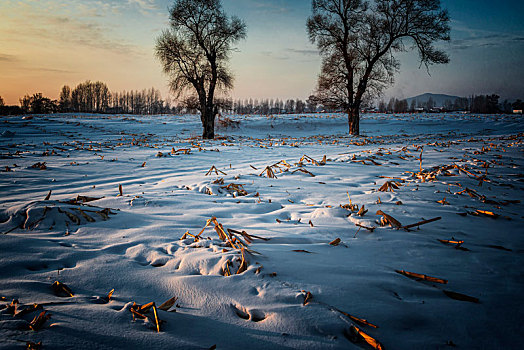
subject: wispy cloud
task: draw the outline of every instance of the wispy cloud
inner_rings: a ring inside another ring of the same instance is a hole
[[[42,0],[35,4],[22,2],[15,2],[9,0],[5,3],[0,5],[0,12],[4,10],[9,11],[10,16],[4,19],[7,25],[2,31],[2,36],[6,37],[11,41],[16,40],[36,45],[44,43],[67,48],[73,48],[81,46],[93,49],[99,49],[118,54],[128,55],[137,55],[140,51],[137,46],[132,43],[127,39],[121,38],[116,35],[115,28],[119,28],[117,23],[111,23],[106,20],[98,20],[101,14],[114,13],[121,10],[121,2],[90,0],[80,1],[76,0],[68,1],[66,5],[61,0],[56,1]],[[150,8],[150,0],[128,0],[138,2],[141,7]]]
[[[300,49],[288,48],[287,51],[293,54],[295,54],[307,56],[318,56],[319,52],[318,50],[314,49]]]
[[[16,62],[18,60],[16,56],[12,55],[4,54],[0,53],[0,61],[3,62]]]
[[[452,50],[463,50],[482,47],[500,47],[517,44],[524,41],[523,33],[509,33],[501,31],[496,31],[472,28],[459,21],[453,21],[453,30],[458,38],[456,39],[452,39],[450,43]]]

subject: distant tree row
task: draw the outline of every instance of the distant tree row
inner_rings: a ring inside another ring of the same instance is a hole
[[[406,99],[400,100],[396,98],[391,98],[387,104],[383,100],[378,103],[377,111],[383,113],[397,113],[418,112],[422,111],[429,112],[437,112],[468,111],[472,113],[486,114],[503,113],[511,113],[516,109],[522,109],[522,101],[518,100],[512,104],[506,100],[501,104],[499,102],[499,96],[495,94],[490,95],[474,95],[469,98],[458,98],[453,101],[449,99],[444,101],[443,106],[438,106],[431,97],[425,102],[413,100],[409,103]]]
[[[240,100],[232,101],[232,112],[236,114],[262,114],[264,115],[285,113],[292,114],[310,112],[314,112],[316,109],[316,103],[309,100],[305,101],[298,99],[289,99],[285,101],[278,99],[264,99],[260,100],[256,99],[252,99]]]
[[[62,89],[60,94],[59,109],[62,112],[81,112],[104,113],[148,114],[152,114],[171,113],[172,111],[169,101],[164,101],[161,96],[160,91],[153,88],[147,90],[137,91],[127,91],[111,93],[105,82],[93,82],[87,81],[78,85],[73,89],[66,85]]]
[[[138,114],[152,114],[177,113],[181,111],[182,107],[171,106],[170,101],[164,101],[161,96],[160,91],[153,88],[147,90],[137,91],[125,91],[112,93],[105,83],[99,81],[95,82],[87,81],[79,84],[73,89],[66,85],[62,87],[60,94],[59,100],[53,100],[42,95],[42,93],[36,93],[32,95],[27,95],[19,99],[20,106],[5,106],[2,98],[0,96],[0,114],[38,114],[78,112],[87,113],[115,113]]]

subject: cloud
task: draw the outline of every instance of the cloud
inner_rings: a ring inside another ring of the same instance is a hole
[[[141,9],[147,11],[154,11],[158,10],[158,6],[156,4],[154,0],[128,0],[128,3],[131,5],[135,5],[137,6]]]
[[[272,51],[264,51],[260,52],[263,56],[277,60],[288,60],[291,58],[287,55],[283,55],[277,54]]]
[[[513,34],[501,33],[492,34],[475,36],[466,37],[461,39],[457,39],[451,40],[451,49],[456,50],[464,50],[473,48],[486,47],[502,47],[512,45],[516,44],[514,43],[524,42],[524,38]]]
[[[16,56],[12,55],[4,54],[0,53],[0,62],[16,62],[18,60]]]
[[[126,38],[119,37],[116,33],[119,26],[119,21],[108,21],[107,18],[101,18],[106,14],[112,14],[116,11],[120,11],[125,4],[120,1],[112,1],[86,0],[82,1],[74,0],[68,2],[44,0],[34,3],[15,2],[7,0],[7,3],[0,4],[0,12],[9,9],[10,17],[6,18],[4,29],[0,28],[1,36],[6,37],[12,42],[24,42],[32,46],[64,47],[69,49],[81,46],[93,49],[99,49],[118,54],[135,56],[141,54],[138,46],[132,43]],[[151,0],[128,0],[136,2],[142,8],[152,8]]]
[[[480,29],[475,29],[468,26],[459,21],[453,21],[453,30],[457,35],[453,35],[459,37],[459,39],[452,39],[450,43],[452,50],[464,50],[472,48],[485,47],[502,47],[511,45],[515,45],[515,42],[520,42],[524,41],[524,38],[521,33],[509,33],[500,31],[496,31]]]
[[[287,51],[291,53],[296,54],[310,56],[318,56],[319,52],[318,50],[314,49],[300,49],[288,48]]]

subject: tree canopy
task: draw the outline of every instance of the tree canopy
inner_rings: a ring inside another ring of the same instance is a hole
[[[217,91],[231,89],[233,85],[233,77],[228,65],[228,61],[233,50],[233,45],[246,37],[246,25],[242,20],[234,16],[230,18],[223,11],[220,0],[176,0],[170,11],[170,27],[157,38],[156,54],[162,64],[164,72],[169,75],[171,90],[179,97],[188,92],[196,94],[202,121],[204,138],[214,138],[214,121],[217,110],[215,103],[215,99]]]
[[[433,64],[447,63],[449,59],[446,53],[433,44],[440,40],[450,40],[449,16],[447,11],[441,9],[440,0],[312,0],[312,16],[307,20],[307,25],[310,41],[316,44],[322,57],[322,65],[316,94],[319,101],[325,105],[347,111],[350,134],[359,134],[359,109],[366,100],[378,95],[393,82],[394,74],[399,70],[399,63],[393,53],[414,49],[418,52],[421,64],[428,68]]]

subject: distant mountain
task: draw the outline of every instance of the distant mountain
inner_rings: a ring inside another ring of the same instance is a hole
[[[417,106],[427,102],[430,98],[431,97],[434,102],[436,107],[441,107],[443,106],[445,101],[448,100],[452,102],[453,103],[457,98],[461,98],[458,96],[454,96],[442,94],[425,93],[420,95],[412,97],[406,99],[408,103],[408,105],[411,105],[411,103],[414,99],[416,102]]]

